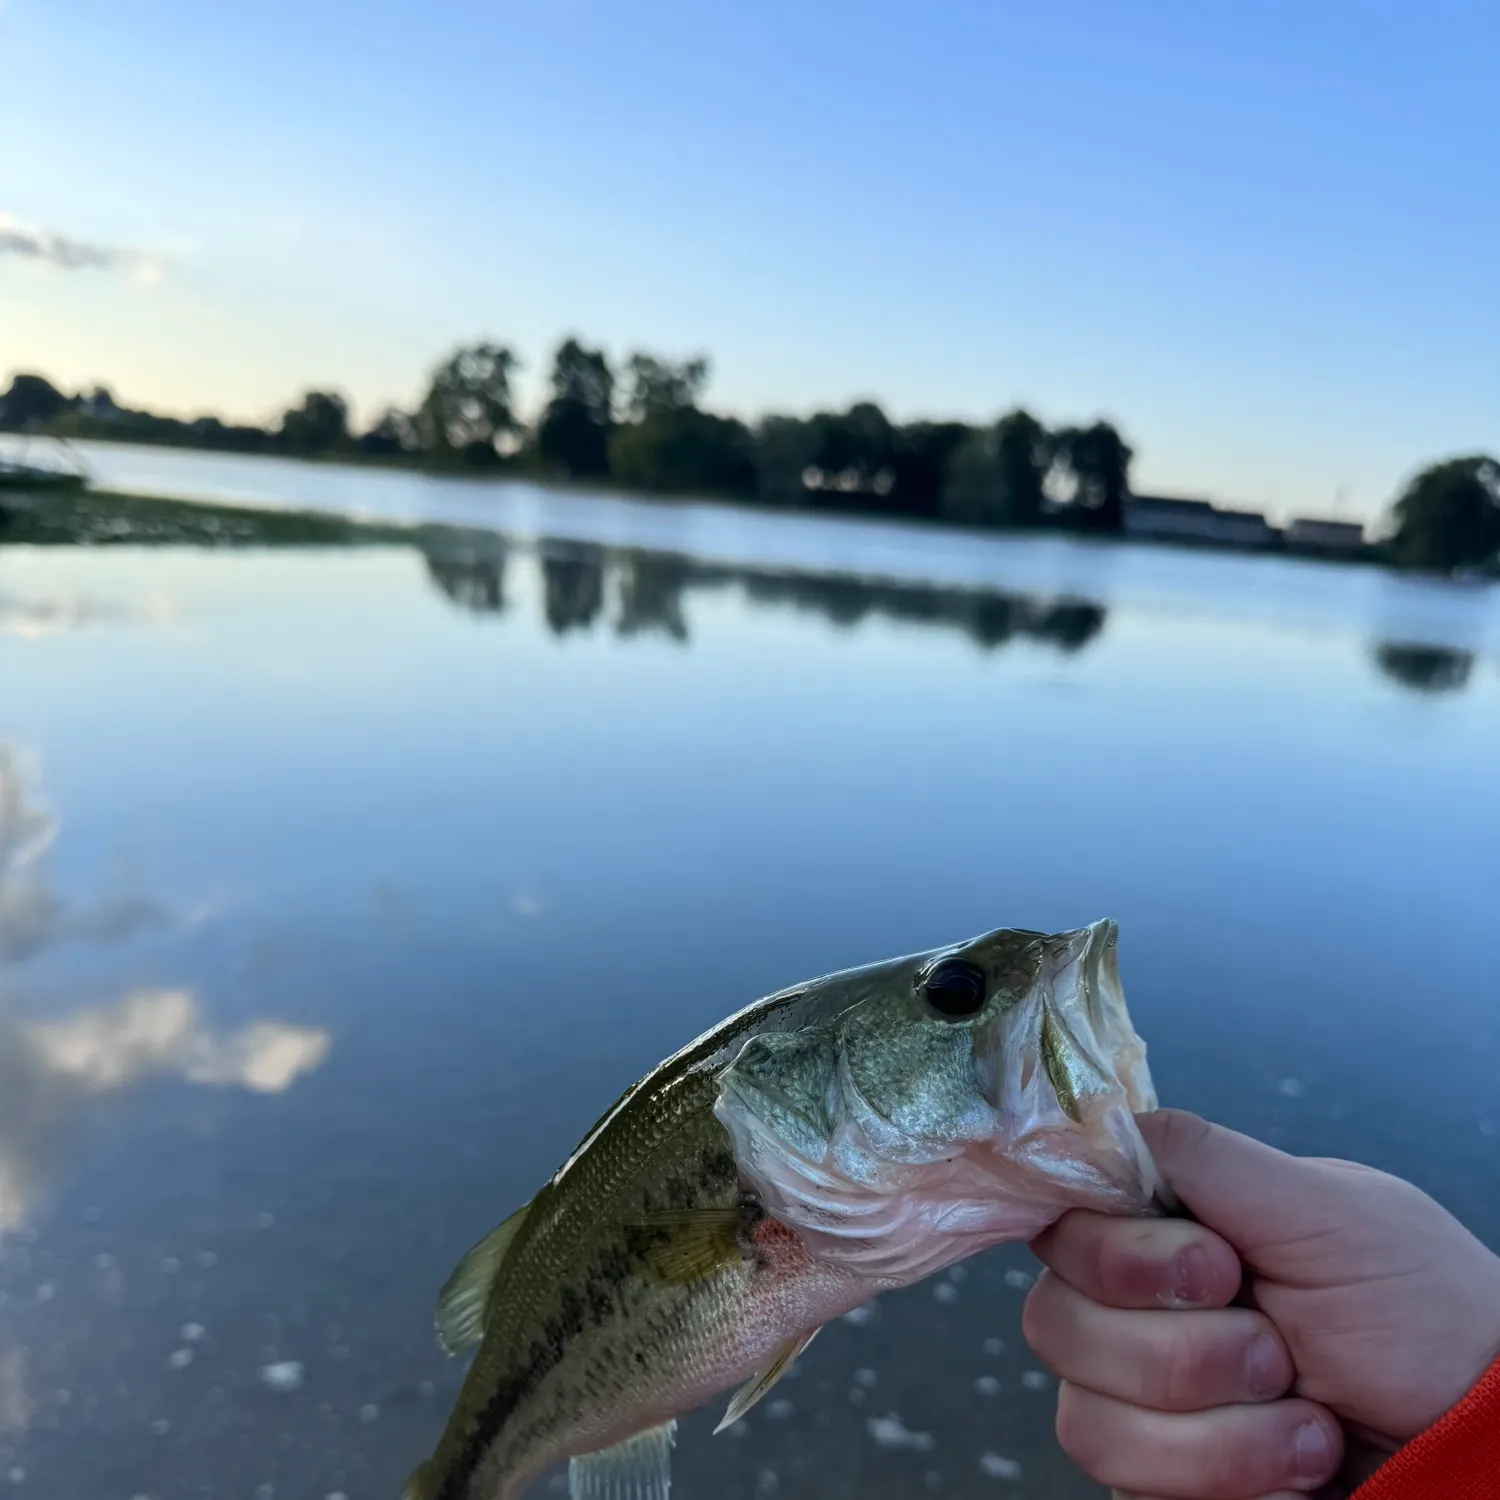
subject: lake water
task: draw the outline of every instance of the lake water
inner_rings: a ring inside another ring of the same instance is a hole
[[[497,528],[352,547],[1,547],[0,570],[0,1488],[70,1500],[391,1500],[438,1432],[462,1373],[431,1337],[432,1298],[459,1254],[534,1190],[626,1083],[731,1009],[797,979],[1008,924],[1050,929],[1117,917],[1123,977],[1164,1098],[1303,1151],[1352,1155],[1412,1176],[1500,1245],[1500,1000],[1492,955],[1500,877],[1500,609],[1494,594],[1279,560],[949,534],[140,450],[89,450],[104,484]],[[832,1326],[734,1436],[709,1437],[718,1406],[684,1424],[674,1494],[694,1497],[1088,1497],[1051,1442],[1052,1391],[1018,1336],[1029,1256],[1014,1248]]]

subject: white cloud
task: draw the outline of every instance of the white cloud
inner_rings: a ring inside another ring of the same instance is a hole
[[[156,285],[165,277],[166,265],[159,255],[140,249],[114,246],[81,240],[64,235],[23,225],[8,214],[0,213],[0,257],[9,256],[34,262],[57,271],[101,270],[122,272],[143,285]]]

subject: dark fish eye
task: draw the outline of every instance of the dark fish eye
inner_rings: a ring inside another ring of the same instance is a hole
[[[985,1006],[987,985],[984,971],[974,964],[960,959],[947,959],[936,965],[923,982],[922,993],[929,1006],[944,1019],[962,1020],[978,1014]]]

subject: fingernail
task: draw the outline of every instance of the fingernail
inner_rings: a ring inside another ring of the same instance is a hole
[[[1209,1293],[1207,1258],[1201,1246],[1194,1244],[1185,1247],[1175,1255],[1172,1268],[1172,1296],[1179,1305],[1195,1305],[1206,1301]]]
[[[1294,1443],[1296,1464],[1299,1474],[1309,1478],[1325,1478],[1332,1463],[1333,1453],[1332,1440],[1325,1426],[1318,1421],[1310,1421],[1297,1428]]]
[[[1253,1397],[1263,1399],[1279,1395],[1284,1386],[1285,1366],[1280,1346],[1275,1338],[1268,1333],[1260,1333],[1253,1340],[1246,1357],[1247,1388]]]

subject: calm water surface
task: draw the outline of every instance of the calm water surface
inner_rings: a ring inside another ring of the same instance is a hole
[[[436,546],[234,551],[139,547],[0,549],[0,1490],[85,1500],[387,1500],[434,1439],[462,1374],[431,1337],[432,1297],[461,1251],[532,1193],[621,1087],[732,1008],[799,978],[1011,924],[1050,929],[1117,917],[1125,983],[1164,1098],[1305,1151],[1351,1154],[1412,1176],[1500,1244],[1500,1010],[1492,949],[1500,876],[1500,618],[1490,595],[1399,583],[1372,573],[1139,550],[986,541],[975,558],[951,538],[628,504],[589,538],[543,539],[562,500],[523,495],[499,508],[515,535]],[[1051,1444],[1051,1391],[1018,1336],[1029,1257],[1008,1249],[832,1326],[734,1436],[708,1437],[718,1406],[686,1422],[674,1493],[694,1497],[1092,1496]],[[399,477],[324,474],[341,506]],[[646,550],[640,527],[678,531],[671,553]],[[865,578],[829,567],[842,535]]]

